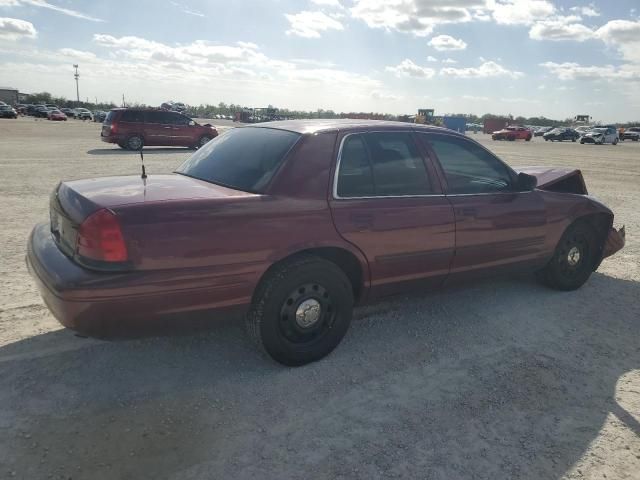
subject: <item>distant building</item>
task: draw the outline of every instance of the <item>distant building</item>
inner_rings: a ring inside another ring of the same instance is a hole
[[[0,100],[10,105],[14,105],[19,103],[19,94],[18,90],[10,87],[0,87]]]
[[[592,117],[588,115],[576,115],[574,118],[574,122],[577,123],[588,123],[590,122]]]

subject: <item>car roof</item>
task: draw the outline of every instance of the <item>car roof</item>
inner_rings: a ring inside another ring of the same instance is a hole
[[[349,130],[372,129],[378,128],[385,129],[414,129],[423,131],[444,132],[462,136],[462,135],[452,130],[441,127],[403,122],[379,120],[355,119],[314,119],[310,120],[288,120],[259,123],[248,125],[246,127],[270,128],[290,131],[302,134],[310,134],[341,130]]]

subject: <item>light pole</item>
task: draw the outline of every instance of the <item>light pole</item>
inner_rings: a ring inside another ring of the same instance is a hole
[[[79,95],[79,76],[80,76],[78,72],[78,64],[74,64],[73,66],[75,69],[74,77],[76,82],[77,100],[78,106],[80,102]]]

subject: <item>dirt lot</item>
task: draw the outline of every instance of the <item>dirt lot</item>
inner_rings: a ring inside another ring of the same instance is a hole
[[[25,240],[33,224],[47,218],[48,195],[60,179],[139,173],[139,157],[98,141],[99,125],[74,121],[55,123],[28,118],[0,122],[0,246],[0,478],[131,479],[353,478],[498,479],[639,479],[640,465],[640,241],[640,144],[627,142],[614,147],[534,142],[492,142],[482,135],[474,135],[513,165],[560,165],[581,167],[591,192],[615,210],[618,222],[627,224],[628,240],[625,250],[606,261],[583,289],[567,294],[544,289],[528,277],[491,280],[458,289],[402,298],[359,309],[345,341],[329,358],[304,368],[282,368],[256,353],[234,318],[214,326],[212,331],[195,335],[110,342],[80,338],[61,328],[41,303],[24,265]],[[148,173],[169,172],[190,154],[184,149],[151,149],[146,156]]]

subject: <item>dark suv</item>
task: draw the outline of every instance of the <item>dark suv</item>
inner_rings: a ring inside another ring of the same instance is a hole
[[[209,124],[203,125],[198,124],[190,118],[177,112],[153,109],[137,109],[117,108],[110,111],[104,120],[101,135],[102,141],[117,144],[122,148],[134,150],[140,150],[144,145],[151,146],[183,146],[193,148],[199,148],[218,135],[217,129]]]

